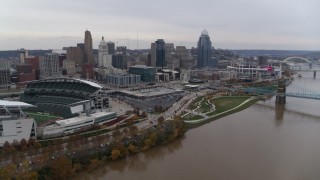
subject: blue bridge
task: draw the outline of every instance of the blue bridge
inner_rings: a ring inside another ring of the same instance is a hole
[[[286,95],[284,96],[293,97],[301,98],[312,99],[316,99],[320,100],[320,94],[310,93],[298,93],[300,92],[296,93],[288,92],[284,94]]]
[[[244,90],[244,92],[253,94],[258,95],[272,95],[276,93],[276,89],[275,91],[271,86],[270,88],[262,87],[250,87],[242,89]]]
[[[243,88],[244,92],[249,93],[256,95],[273,95],[277,94],[277,91],[270,87],[270,88],[251,87],[250,87],[248,88]],[[302,92],[304,93],[298,92],[287,92],[282,94],[285,96],[290,97],[302,98],[311,99],[316,99],[320,100],[320,93],[310,93]]]

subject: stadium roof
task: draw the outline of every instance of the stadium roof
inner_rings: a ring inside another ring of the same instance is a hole
[[[48,78],[50,79],[46,79],[31,81],[28,83],[34,83],[49,82],[72,82],[76,81],[84,83],[89,85],[100,89],[103,88],[102,86],[97,83],[87,80],[74,78]]]
[[[195,85],[189,84],[184,86],[190,88],[195,88],[199,87],[199,85]]]
[[[20,107],[24,108],[29,107],[33,107],[35,106],[27,103],[26,103],[18,101],[14,101],[0,100],[0,107],[18,107],[22,108]]]
[[[102,86],[94,82],[86,80],[80,79],[75,79],[80,81],[84,83],[85,83],[94,87],[100,88],[104,88]]]

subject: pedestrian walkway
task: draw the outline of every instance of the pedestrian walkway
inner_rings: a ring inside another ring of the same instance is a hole
[[[243,102],[239,105],[233,108],[223,112],[210,116],[207,116],[201,119],[197,120],[185,120],[184,122],[188,124],[198,124],[202,123],[211,119],[215,119],[213,118],[218,117],[220,116],[228,113],[234,111],[243,106],[249,102],[253,100],[257,99],[257,97],[252,97],[248,99]]]

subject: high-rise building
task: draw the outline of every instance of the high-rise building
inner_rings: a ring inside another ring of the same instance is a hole
[[[150,53],[151,61],[150,62],[152,63],[150,63],[152,67],[156,67],[156,50],[157,44],[155,43],[151,43],[151,48]]]
[[[99,67],[104,66],[104,61],[107,61],[105,60],[107,55],[108,55],[108,48],[106,43],[104,39],[104,37],[102,37],[102,38],[99,45],[98,56],[98,65]]]
[[[114,68],[121,69],[127,69],[127,56],[122,54],[116,54],[112,55],[112,65]]]
[[[168,69],[176,69],[180,67],[180,63],[178,58],[176,54],[175,55],[175,51],[174,44],[172,43],[166,43],[165,46],[165,58],[166,64]]]
[[[25,58],[25,62],[26,64],[30,64],[32,67],[32,68],[35,72],[35,79],[38,80],[40,79],[40,60],[39,56],[30,56]]]
[[[25,58],[28,57],[28,51],[24,49],[21,49],[19,50],[20,54],[19,61],[20,59],[20,64],[25,64]]]
[[[151,44],[151,64],[152,66],[164,68],[166,66],[165,51],[165,41],[162,39],[158,39],[158,40]]]
[[[117,52],[125,55],[127,54],[126,50],[127,52],[126,46],[117,46],[116,49]]]
[[[40,61],[40,77],[44,78],[49,77],[55,77],[60,76],[59,65],[59,54],[55,53],[47,53]]]
[[[108,54],[112,54],[111,55],[115,53],[115,43],[113,42],[107,42],[107,44]]]
[[[198,45],[197,62],[197,66],[198,68],[202,68],[210,66],[213,66],[213,63],[211,58],[212,44],[208,33],[206,29],[205,28],[202,32],[200,37],[199,38]]]
[[[82,48],[80,47],[68,47],[67,50],[67,54],[66,52],[67,58],[67,60],[74,61],[76,65],[81,66],[82,66],[84,59],[84,52]]]
[[[85,33],[84,46],[85,54],[84,52],[85,56],[85,63],[88,64],[94,65],[93,52],[92,37],[90,31],[86,30]]]
[[[189,53],[185,46],[177,46],[176,49],[176,55],[179,57],[180,61],[179,60],[180,64],[180,68],[185,69],[192,69],[195,63],[194,64],[194,60],[190,52]]]
[[[9,88],[11,83],[10,72],[10,63],[9,61],[5,61],[1,60],[0,63],[0,89]]]

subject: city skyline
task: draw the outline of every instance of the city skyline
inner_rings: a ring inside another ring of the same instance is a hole
[[[196,3],[175,1],[150,2],[143,0],[138,2],[124,1],[120,3],[114,0],[108,1],[95,0],[90,2],[84,1],[44,1],[36,0],[24,1],[13,0],[3,2],[0,8],[0,50],[12,50],[20,48],[33,49],[59,49],[70,46],[83,41],[83,31],[88,30],[92,32],[93,48],[97,49],[102,36],[104,36],[106,41],[114,41],[116,46],[126,46],[130,49],[147,49],[155,39],[163,39],[167,42],[185,46],[189,48],[196,47],[199,34],[204,28],[208,30],[215,48],[232,49],[269,49],[292,50],[320,50],[319,34],[320,24],[316,22],[320,17],[316,7],[320,7],[320,2],[313,0],[304,1],[300,0],[285,0],[281,1],[271,0],[267,2],[259,2],[251,0],[236,1],[230,0],[224,2],[201,0]],[[160,10],[166,10],[161,13],[154,13]]]

